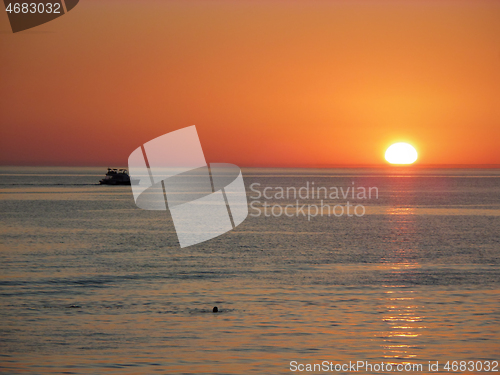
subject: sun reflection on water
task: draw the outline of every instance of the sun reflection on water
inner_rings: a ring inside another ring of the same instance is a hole
[[[384,358],[395,361],[392,363],[402,363],[398,360],[418,359],[420,349],[423,349],[421,336],[425,335],[424,317],[420,302],[411,287],[420,266],[415,260],[412,253],[415,245],[412,241],[416,234],[414,208],[408,207],[391,207],[386,212],[388,216],[391,236],[388,242],[387,251],[383,265],[384,270],[388,272],[387,283],[382,287],[386,288],[384,305],[385,311],[381,318],[385,331],[381,336],[383,341],[381,345]]]

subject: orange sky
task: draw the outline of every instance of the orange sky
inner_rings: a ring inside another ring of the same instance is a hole
[[[420,164],[500,164],[500,1],[428,1],[284,1],[158,1],[148,0],[126,1],[84,0],[67,15],[39,27],[12,35],[5,12],[0,12],[0,111],[1,141],[0,162],[5,165],[126,165],[128,155],[142,143],[175,129],[196,124],[208,162],[233,162],[241,166],[323,166],[383,163],[384,150],[393,142],[406,141],[418,148]]]

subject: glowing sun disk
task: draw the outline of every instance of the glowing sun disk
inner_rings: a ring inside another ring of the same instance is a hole
[[[411,145],[407,143],[400,142],[393,144],[386,150],[385,154],[385,158],[389,163],[394,164],[412,164],[417,160],[418,156],[416,149]]]

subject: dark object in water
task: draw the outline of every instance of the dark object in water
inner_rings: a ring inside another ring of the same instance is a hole
[[[99,181],[100,184],[111,185],[135,185],[139,183],[139,180],[133,179],[130,178],[126,169],[116,169],[108,168],[105,178]]]
[[[216,306],[214,307],[213,308],[213,313],[217,313],[218,311],[218,307]]]

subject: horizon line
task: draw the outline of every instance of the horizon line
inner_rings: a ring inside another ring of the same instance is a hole
[[[426,168],[467,169],[500,169],[500,164],[422,164],[400,165],[387,163],[385,164],[341,164],[319,165],[307,165],[309,166],[299,165],[295,166],[291,165],[237,165],[242,168],[262,168],[303,169],[339,169],[362,168],[395,168],[399,169],[404,168],[410,168],[417,169]],[[0,164],[0,167],[18,167],[22,168],[51,167],[65,167],[69,168],[73,167],[78,168],[129,168],[126,166],[110,166],[111,164],[92,165],[74,164],[68,164],[64,165],[58,164],[43,164],[39,165],[25,164]]]

